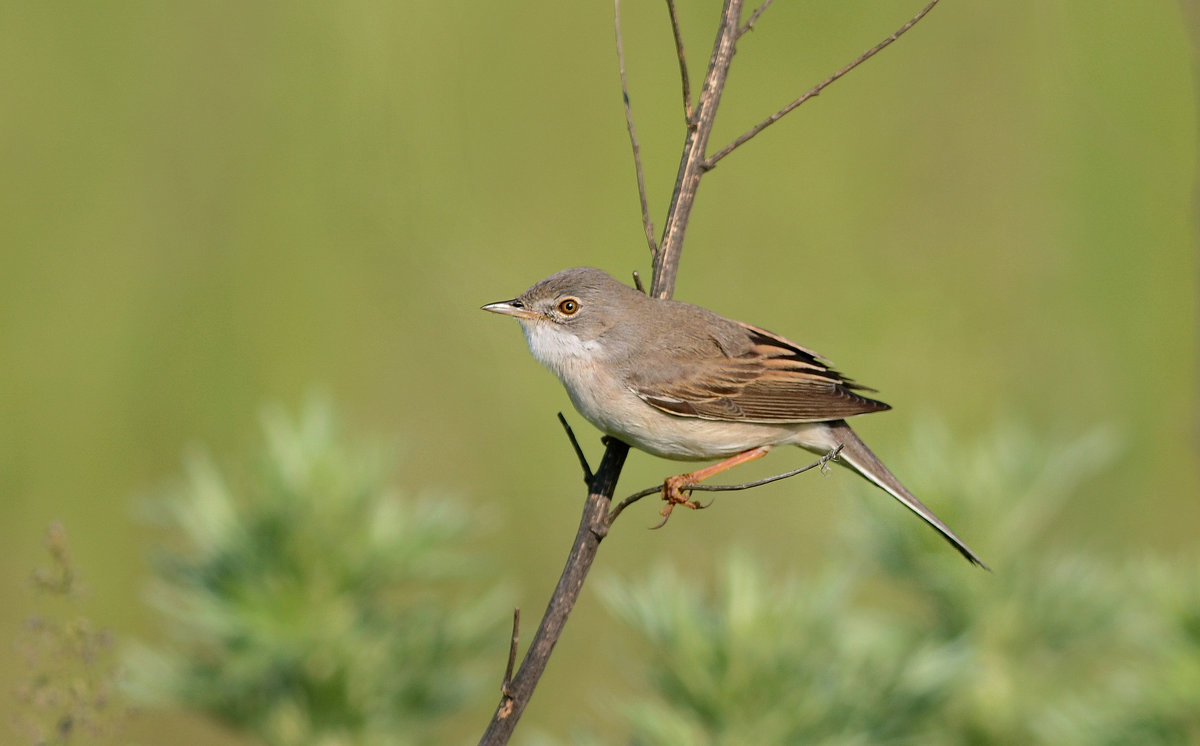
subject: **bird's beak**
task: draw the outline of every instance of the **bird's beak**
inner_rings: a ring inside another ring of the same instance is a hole
[[[541,314],[530,310],[524,306],[518,298],[513,300],[490,303],[481,307],[481,310],[488,311],[499,314],[512,316],[519,319],[534,320],[542,318]]]

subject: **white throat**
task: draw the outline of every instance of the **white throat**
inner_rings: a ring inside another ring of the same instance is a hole
[[[528,321],[521,319],[520,323],[532,355],[540,362],[560,376],[568,375],[581,364],[587,365],[595,362],[601,355],[602,346],[597,340],[585,341],[558,325],[545,321]]]

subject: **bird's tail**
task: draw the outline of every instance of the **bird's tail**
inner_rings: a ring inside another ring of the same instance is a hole
[[[894,497],[935,529],[969,561],[985,569],[989,569],[961,539],[923,503],[908,491],[881,461],[872,452],[844,420],[823,423],[830,428],[830,434],[835,442],[843,445],[838,458],[868,480]]]

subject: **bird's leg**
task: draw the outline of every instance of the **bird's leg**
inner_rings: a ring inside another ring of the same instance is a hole
[[[667,503],[660,512],[664,519],[653,528],[661,528],[667,521],[676,505],[682,505],[692,509],[702,509],[707,507],[684,495],[695,485],[715,475],[741,464],[763,457],[771,450],[772,446],[768,445],[754,448],[735,455],[719,462],[692,472],[667,478],[664,482],[662,493],[663,499]]]
[[[684,505],[692,509],[701,509],[708,506],[700,504],[684,495],[691,487],[715,475],[741,464],[763,457],[771,450],[771,446],[761,446],[743,452],[716,463],[690,473],[669,477],[664,481],[663,498],[668,504],[665,509],[669,509],[675,505]]]

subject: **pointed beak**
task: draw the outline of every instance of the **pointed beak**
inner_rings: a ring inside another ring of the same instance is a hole
[[[490,303],[481,307],[481,310],[489,311],[494,313],[511,316],[520,319],[533,320],[542,318],[541,314],[535,312],[525,308],[522,302],[518,298],[513,300]]]

